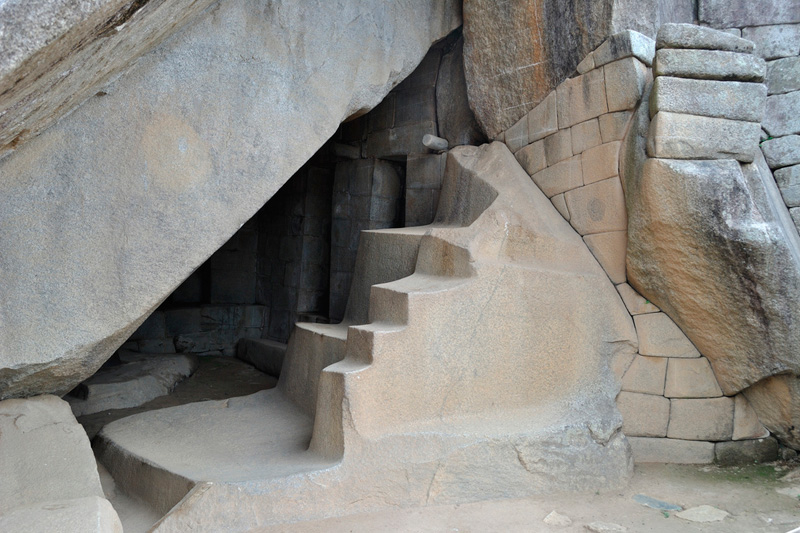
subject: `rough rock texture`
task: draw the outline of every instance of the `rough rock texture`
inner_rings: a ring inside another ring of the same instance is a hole
[[[747,165],[744,174],[736,161],[686,161],[649,159],[639,179],[626,175],[626,198],[629,212],[628,273],[631,285],[670,315],[711,363],[724,393],[729,395],[738,392],[765,377],[784,371],[800,372],[800,359],[796,348],[800,341],[800,260],[783,220],[768,199],[767,187],[772,178],[759,172],[756,165]]]
[[[48,502],[18,509],[6,514],[0,515],[0,530],[10,532],[63,533],[123,533],[122,525],[116,512],[108,500],[95,496]]]
[[[0,3],[0,158],[21,143],[39,133],[98,91],[100,87],[124,70],[137,58],[150,50],[209,6],[215,0],[56,0],[44,2],[32,2],[25,0],[7,0]]]
[[[755,2],[751,0],[698,0],[698,15],[699,21],[715,28],[723,28],[777,24],[795,23],[800,22],[800,11],[795,0],[764,0]]]
[[[753,42],[731,34],[692,24],[679,24],[669,23],[663,25],[658,32],[656,43],[656,48],[678,48],[723,50],[737,52],[753,53],[755,47]]]
[[[174,288],[231,236],[332,134],[343,119],[369,110],[422,59],[432,42],[443,37],[460,23],[458,3],[420,0],[409,3],[361,2],[348,4],[241,1],[225,0],[215,5],[205,16],[141,59],[130,72],[50,129],[0,162],[0,270],[3,274],[0,315],[0,397],[25,396],[47,391],[63,393],[93,373],[111,353]]]
[[[441,59],[436,86],[436,111],[439,136],[448,140],[450,147],[466,144],[479,145],[485,142],[485,138],[468,104],[466,80],[463,65],[463,38],[459,38],[450,50],[446,51]]]
[[[744,391],[745,396],[757,413],[760,421],[783,443],[795,449],[800,449],[800,394],[800,379],[795,375],[785,374],[766,378],[757,383]]]

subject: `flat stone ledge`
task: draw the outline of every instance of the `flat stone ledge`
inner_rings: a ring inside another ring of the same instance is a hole
[[[625,30],[610,37],[595,50],[592,54],[596,68],[611,62],[628,57],[635,57],[647,65],[651,66],[655,52],[655,41],[652,39],[638,32],[631,30]]]
[[[648,130],[647,145],[647,153],[649,157],[667,159],[733,159],[748,163],[754,160],[762,128],[758,122],[748,122],[661,111],[655,115]]]

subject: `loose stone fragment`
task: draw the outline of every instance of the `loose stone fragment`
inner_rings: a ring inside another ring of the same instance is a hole
[[[729,515],[729,513],[723,510],[707,505],[701,505],[701,506],[689,508],[674,515],[687,521],[703,523],[721,521]]]
[[[549,513],[542,521],[548,524],[555,526],[568,526],[572,524],[572,522],[570,518],[554,510]]]
[[[618,532],[623,533],[627,531],[627,528],[618,524],[613,523],[599,522],[592,522],[584,526],[586,530],[596,533],[616,533]]]

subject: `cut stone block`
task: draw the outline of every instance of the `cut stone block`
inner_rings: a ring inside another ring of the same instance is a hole
[[[406,189],[437,189],[441,188],[446,162],[446,154],[409,154],[406,161]]]
[[[556,90],[557,94],[558,128],[566,128],[590,119],[595,118],[608,111],[605,90],[604,74],[602,69],[596,69],[584,74],[564,81]]]
[[[698,18],[700,22],[716,28],[741,27],[780,23],[793,23],[800,22],[800,11],[797,7],[796,0],[772,0],[765,2],[746,0],[704,0],[698,3]]]
[[[628,437],[632,450],[635,463],[659,463],[682,464],[711,464],[714,459],[714,444],[710,442],[703,442],[664,438]]]
[[[569,221],[570,217],[569,212],[564,197],[564,193],[561,193],[552,197],[551,200],[553,204],[565,220]]]
[[[769,436],[769,431],[761,424],[755,411],[747,399],[743,394],[737,394],[734,398],[734,422],[732,440],[757,439],[764,438]]]
[[[796,228],[800,231],[800,207],[796,207],[789,210],[792,219]]]
[[[664,76],[660,76],[655,79],[650,99],[650,116],[662,111],[753,122],[760,122],[764,114],[767,91],[767,87],[760,83],[701,80]]]
[[[237,344],[237,348],[236,357],[252,365],[256,368],[269,375],[276,377],[280,375],[287,346],[286,344],[271,340],[265,339],[241,339]]]
[[[661,310],[643,297],[637,292],[627,283],[623,283],[616,286],[617,289],[626,307],[631,315],[635,315],[653,313],[659,312]]]
[[[634,316],[634,322],[639,339],[639,354],[664,357],[680,357],[691,358],[700,357],[700,354],[691,342],[666,313],[653,313]]]
[[[728,397],[708,399],[671,399],[670,420],[667,435],[670,438],[690,440],[713,441],[731,440],[733,424],[733,399]]]
[[[629,392],[621,392],[617,398],[617,406],[623,418],[622,432],[627,436],[648,437],[665,437],[669,420],[670,402],[662,396]]]
[[[660,49],[656,54],[653,70],[654,76],[671,76],[698,79],[737,81],[763,82],[766,72],[766,65],[763,59],[751,54],[743,54],[734,52],[705,50],[673,49]]]
[[[793,165],[800,164],[800,135],[790,135],[780,138],[767,140],[761,143],[761,149],[768,164],[771,169],[780,168]]]
[[[800,165],[795,165],[779,169],[774,172],[775,179],[780,189],[784,201],[788,207],[796,207],[800,206]]]
[[[625,373],[637,355],[628,351],[621,351],[613,356],[610,366],[614,375],[619,383],[620,383]]]
[[[622,391],[641,393],[645,394],[663,396],[664,392],[666,371],[667,371],[667,358],[637,355],[629,367],[622,380]]]
[[[577,155],[588,149],[601,144],[601,138],[598,119],[593,119],[576,125],[570,128],[570,133],[572,144],[572,153]]]
[[[557,112],[557,97],[555,89],[541,102],[527,114],[528,124],[528,142],[530,143],[550,135],[558,130]]]
[[[567,192],[565,198],[571,216],[570,223],[580,235],[585,235],[613,231],[623,231],[627,229],[627,222],[623,191],[619,179],[616,177],[590,184]]]
[[[633,109],[641,99],[649,74],[647,66],[633,57],[630,57],[607,64],[603,67],[605,80],[608,112]]]
[[[659,28],[656,40],[656,48],[679,48],[721,50],[748,53],[752,53],[755,47],[753,42],[722,31],[687,23],[666,23]]]
[[[576,69],[579,74],[583,74],[595,68],[594,54],[591,52],[577,65]]]
[[[599,67],[616,60],[622,59],[628,57],[635,57],[647,65],[651,65],[655,51],[655,41],[652,39],[638,32],[631,30],[625,30],[610,37],[593,52],[595,67]]]
[[[582,154],[582,159],[583,181],[586,185],[619,175],[619,154],[621,142],[615,141],[597,146],[588,150]]]
[[[626,279],[626,261],[627,231],[610,232],[598,233],[584,236],[584,240],[592,253],[606,272],[613,283],[623,283]]]
[[[524,147],[515,153],[515,156],[520,164],[530,176],[542,170],[547,166],[546,162],[544,144],[542,139]]]
[[[769,96],[766,100],[766,111],[762,123],[762,127],[767,131],[770,136],[777,137],[793,134],[800,133],[800,91],[789,92],[791,93]]]
[[[627,126],[632,113],[631,111],[620,111],[601,115],[598,120],[600,128],[602,142],[606,143],[618,140],[622,140],[627,130]]]
[[[505,132],[505,142],[511,152],[515,152],[529,143],[528,134],[528,122],[527,117],[523,117],[519,120]]]
[[[742,162],[752,162],[757,148],[761,130],[759,123],[664,112],[655,115],[648,131],[647,146],[647,153],[649,157],[671,159],[736,159]]]
[[[187,333],[194,333],[202,331],[201,322],[201,307],[191,307],[187,308],[169,309],[164,312],[166,327],[166,336],[171,337]]]
[[[546,163],[550,166],[567,159],[573,156],[571,136],[570,129],[563,129],[543,139]]]
[[[571,158],[548,167],[541,171],[536,173],[531,176],[536,184],[548,197],[583,186],[583,181],[581,163],[581,156],[579,155]]]
[[[772,59],[800,55],[800,25],[796,24],[781,24],[775,25],[749,27],[742,29],[742,38],[753,41],[756,45],[755,53],[765,59]]]
[[[97,496],[47,502],[15,510],[6,514],[0,515],[0,531],[11,532],[65,533],[122,533],[123,529],[119,517],[109,501]]]
[[[800,90],[800,57],[789,57],[767,62],[767,67],[766,82],[768,89],[768,94],[782,94]],[[800,34],[797,38],[800,39]]]
[[[664,395],[669,398],[713,398],[722,396],[722,392],[718,384],[708,359],[702,357],[689,359],[675,358],[669,360]]]
[[[722,466],[729,466],[746,465],[756,463],[765,463],[775,461],[779,458],[779,449],[777,441],[772,437],[752,440],[720,442],[715,443],[715,462]]]

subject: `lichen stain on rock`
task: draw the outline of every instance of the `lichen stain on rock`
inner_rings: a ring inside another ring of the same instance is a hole
[[[208,144],[198,134],[194,128],[177,116],[169,114],[161,114],[155,116],[146,127],[140,142],[140,152],[143,157],[145,166],[144,170],[149,186],[174,192],[181,192],[193,186],[197,186],[207,181],[214,167]]]

